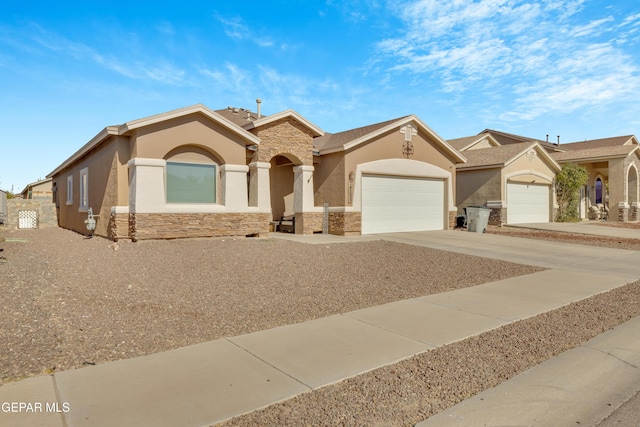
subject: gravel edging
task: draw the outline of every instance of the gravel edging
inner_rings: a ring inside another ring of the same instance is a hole
[[[569,243],[601,247],[613,248],[640,251],[640,240],[636,239],[604,236],[597,236],[584,234],[555,231],[509,227],[487,226],[487,233],[515,237],[519,237]]]
[[[443,292],[544,270],[540,268],[384,241],[315,245],[303,244],[277,239],[193,239],[115,244],[100,238],[89,239],[62,228],[0,232],[8,240],[0,245],[7,262],[0,265],[0,382],[149,354],[217,339],[315,319],[399,300]]]
[[[297,396],[291,399],[225,422],[219,426],[271,425],[286,426],[312,425],[317,426],[412,426],[482,391],[492,387],[552,357],[581,344],[606,331],[640,315],[640,281],[615,289],[534,317],[518,321],[464,340],[434,349],[396,364],[386,366],[326,387]]]

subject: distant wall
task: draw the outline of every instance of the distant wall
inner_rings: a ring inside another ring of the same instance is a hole
[[[54,227],[58,226],[55,203],[50,202],[46,202],[38,200],[28,200],[17,198],[7,200],[7,215],[5,219],[5,224],[11,229],[16,229],[21,228],[20,220],[21,212],[35,212],[36,220],[36,227],[39,228]]]

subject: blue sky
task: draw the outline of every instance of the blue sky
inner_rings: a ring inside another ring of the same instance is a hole
[[[634,1],[551,0],[530,2],[514,0],[316,1],[176,1],[150,2],[90,1],[65,3],[2,0],[0,12],[0,188],[21,191],[26,184],[41,179],[105,127],[198,103],[217,109],[231,106],[255,109],[255,98],[261,98],[264,115],[292,108],[327,132],[337,132],[414,113],[445,139],[469,136],[489,128],[555,141],[558,134],[564,142],[640,133],[640,2]]]

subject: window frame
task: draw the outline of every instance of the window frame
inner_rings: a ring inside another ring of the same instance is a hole
[[[67,176],[66,195],[66,205],[73,205],[73,175],[69,175]]]
[[[182,205],[189,204],[216,205],[218,204],[218,194],[219,172],[219,166],[216,162],[209,163],[175,160],[166,160],[165,175],[165,203],[170,204]],[[213,201],[174,201],[170,200],[169,187],[169,169],[171,165],[176,165],[191,166],[213,168]]]
[[[79,195],[79,212],[87,212],[89,208],[89,193],[88,189],[89,185],[88,178],[89,180],[88,166],[80,170]]]

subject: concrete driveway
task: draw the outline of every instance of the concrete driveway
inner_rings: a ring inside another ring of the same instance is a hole
[[[636,261],[638,254],[634,251],[581,245],[499,235],[474,233],[448,230],[404,233],[394,233],[378,235],[380,238],[396,242],[433,248],[457,253],[461,253],[554,269],[571,269],[585,272],[606,273],[627,276],[634,279],[640,278],[640,266]]]

